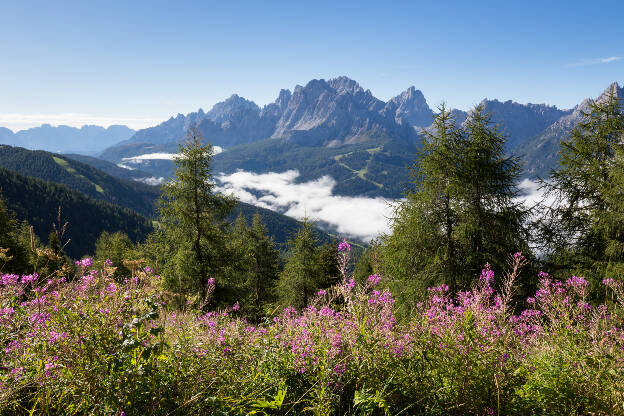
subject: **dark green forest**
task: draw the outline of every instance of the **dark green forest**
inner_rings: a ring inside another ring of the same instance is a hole
[[[48,244],[48,238],[53,226],[57,221],[59,207],[61,207],[61,227],[65,222],[69,223],[64,238],[71,241],[66,246],[66,253],[75,259],[94,252],[96,240],[103,231],[123,231],[135,242],[144,240],[152,230],[152,224],[150,220],[132,210],[86,196],[65,186],[34,178],[27,177],[0,167],[0,194],[8,207],[19,221],[26,221],[33,226],[36,234],[44,243]]]

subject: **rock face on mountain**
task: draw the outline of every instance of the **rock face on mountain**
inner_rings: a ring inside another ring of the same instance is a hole
[[[417,135],[408,123],[402,123],[403,118],[423,120],[432,116],[421,93],[413,88],[396,98],[391,105],[392,111],[388,110],[386,103],[374,97],[369,90],[365,90],[356,82],[345,76],[329,80],[313,80],[304,86],[296,86],[294,91],[281,90],[276,100],[261,109],[254,103],[235,94],[226,100],[217,104],[208,112],[199,111],[185,116],[180,114],[156,126],[138,131],[133,137],[119,144],[123,147],[130,144],[145,143],[160,145],[180,141],[190,125],[197,124],[205,137],[214,145],[229,147],[252,142],[269,137],[286,139],[301,144],[313,146],[334,146],[363,141],[373,137],[390,137],[412,143],[417,140]],[[120,152],[111,149],[102,155],[106,157]]]
[[[583,114],[587,112],[589,108],[589,99],[586,99],[572,110],[561,117],[538,134],[525,142],[522,147],[518,146],[515,152],[522,156],[525,166],[525,175],[531,177],[547,177],[552,169],[557,165],[559,157],[558,152],[561,141],[568,138],[573,129],[583,120]],[[624,106],[624,88],[619,87],[618,83],[613,83],[595,100],[598,102],[605,100],[609,93],[613,93],[622,100],[620,105]]]
[[[294,90],[276,125],[272,137],[287,138],[298,143],[314,146],[335,146],[364,141],[372,137],[390,137],[408,142],[414,142],[418,137],[410,126],[398,123],[392,114],[384,113],[385,103],[375,98],[369,90],[365,90],[356,82],[344,76],[329,81],[321,80],[310,81],[305,87],[297,86]]]
[[[205,112],[200,108],[197,112],[193,112],[186,115],[180,114],[156,126],[144,129],[138,130],[133,136],[118,144],[121,145],[132,143],[142,143],[163,144],[182,139],[189,127],[200,122],[205,118]]]
[[[421,92],[413,86],[386,102],[378,99],[368,90],[363,89],[355,80],[345,77],[327,80],[312,80],[304,86],[297,85],[292,91],[282,89],[275,101],[261,108],[253,102],[234,94],[226,100],[217,104],[206,113],[201,109],[185,116],[180,114],[154,127],[138,131],[133,137],[101,154],[102,158],[117,163],[127,157],[160,152],[175,152],[179,141],[191,125],[197,124],[208,141],[227,150],[235,146],[247,145],[267,139],[280,139],[286,143],[276,147],[286,154],[284,160],[292,160],[293,148],[287,144],[323,149],[365,143],[375,147],[377,142],[387,139],[411,148],[420,141],[419,135],[422,129],[429,129],[435,116]],[[520,104],[516,102],[485,99],[480,103],[507,137],[507,151],[524,159],[527,177],[542,176],[557,164],[559,144],[581,120],[583,110],[587,108],[587,100],[570,110],[563,110],[543,104]],[[451,113],[458,125],[464,124],[470,112],[452,108]],[[620,97],[624,96],[623,89],[613,83],[606,91],[615,91]],[[237,167],[247,162],[236,159]]]
[[[405,120],[414,127],[419,127],[423,128],[431,125],[434,117],[434,113],[428,105],[422,92],[413,86],[397,96],[389,100],[386,105],[387,111],[393,112],[398,120]]]
[[[536,135],[562,117],[571,113],[571,110],[561,110],[554,106],[550,106],[543,104],[520,104],[510,100],[503,102],[496,100],[489,100],[485,99],[481,103],[485,111],[492,115],[492,121],[500,126],[503,133],[505,133],[508,137],[507,147],[514,150],[519,144]]]
[[[73,152],[87,154],[94,154],[110,146],[127,139],[134,134],[134,130],[122,125],[113,125],[106,128],[100,126],[88,125],[78,128],[61,125],[56,127],[48,124],[44,124],[38,127],[19,131],[15,133],[5,128],[0,128],[0,144],[6,144],[19,146],[27,148],[60,152]]]

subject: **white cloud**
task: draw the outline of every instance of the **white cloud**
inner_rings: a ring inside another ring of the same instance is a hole
[[[144,160],[173,160],[176,154],[172,153],[151,153],[149,154],[145,154],[137,156],[123,158],[122,160],[133,163],[139,163]]]
[[[518,185],[520,191],[520,195],[517,199],[518,202],[523,202],[526,208],[531,208],[539,204],[540,204],[546,207],[553,207],[558,203],[557,198],[553,195],[546,195],[545,191],[538,182],[524,178]]]
[[[574,63],[567,64],[566,67],[576,67],[592,65],[597,65],[609,63],[618,61],[623,58],[619,56],[612,56],[610,57],[600,58],[588,59],[584,59]]]
[[[125,162],[135,164],[139,164],[144,161],[151,160],[172,160],[176,158],[177,154],[175,153],[150,153],[131,157],[121,158]],[[223,152],[223,148],[219,146],[212,146],[213,151],[213,155]],[[128,169],[133,169],[125,164],[118,164],[118,166]]]
[[[14,131],[37,127],[43,124],[60,125],[65,125],[75,127],[81,127],[84,125],[97,125],[105,127],[112,125],[125,125],[131,128],[138,129],[153,126],[161,122],[163,120],[151,118],[139,118],[117,117],[98,116],[90,114],[78,113],[44,114],[36,114],[0,113],[0,126],[8,128]]]
[[[380,234],[389,231],[389,218],[393,212],[390,202],[382,198],[333,196],[333,189],[336,184],[335,180],[329,176],[324,176],[314,181],[295,183],[299,175],[298,170],[289,170],[282,173],[273,173],[259,174],[243,171],[227,175],[223,174],[217,176],[220,192],[235,194],[241,201],[276,211],[297,219],[301,219],[306,216],[313,220],[320,220],[332,226],[340,235],[369,241]]]
[[[159,185],[165,182],[165,178],[163,177],[155,178],[157,177],[149,177],[147,178],[135,179],[136,181],[145,183],[149,185]]]

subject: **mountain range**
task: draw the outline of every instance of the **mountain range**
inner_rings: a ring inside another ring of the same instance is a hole
[[[13,146],[18,146],[34,150],[46,150],[59,153],[70,152],[94,155],[113,145],[130,138],[136,131],[122,125],[112,125],[107,128],[93,125],[85,125],[79,128],[62,125],[58,126],[53,126],[49,124],[44,124],[40,126],[15,132],[0,126],[0,144],[5,144]]]
[[[300,171],[299,181],[311,180],[328,174],[338,181],[334,192],[340,195],[358,195],[392,197],[400,197],[409,179],[406,167],[412,163],[422,138],[422,131],[430,126],[436,113],[429,106],[422,92],[413,86],[386,102],[380,100],[347,76],[328,80],[313,80],[292,90],[281,90],[274,102],[262,107],[236,94],[205,112],[201,109],[186,115],[179,114],[156,126],[138,131],[130,138],[101,152],[100,158],[141,169],[157,177],[172,177],[173,169],[171,160],[150,159],[150,154],[174,153],[189,126],[197,124],[207,141],[226,150],[214,157],[214,169],[227,175],[240,169],[264,173],[296,169]],[[510,100],[484,99],[480,103],[507,137],[507,152],[519,156],[524,164],[524,178],[545,177],[557,163],[559,143],[581,119],[588,99],[570,110],[544,104],[521,104]],[[469,112],[455,109],[451,113],[461,125],[466,119]],[[621,98],[624,90],[614,83],[604,91],[614,90]]]
[[[422,131],[430,126],[436,113],[428,104],[422,92],[413,86],[384,102],[353,80],[344,76],[329,80],[317,79],[279,92],[275,101],[262,107],[236,94],[216,104],[207,112],[202,109],[185,115],[180,114],[152,127],[135,131],[115,125],[107,129],[85,126],[81,129],[45,126],[16,133],[0,128],[0,140],[31,148],[62,147],[61,151],[84,153],[84,148],[97,149],[85,135],[100,137],[107,131],[107,139],[97,139],[100,148],[113,141],[117,142],[101,151],[99,158],[137,171],[117,172],[117,176],[155,183],[173,176],[173,163],[167,155],[177,152],[179,143],[191,125],[198,125],[207,141],[225,150],[213,158],[215,171],[226,175],[241,169],[257,173],[280,172],[290,169],[299,170],[298,181],[314,180],[326,174],[338,181],[334,191],[337,195],[399,197],[409,182],[407,167],[412,163],[423,137]],[[524,164],[524,178],[546,177],[557,162],[559,144],[580,120],[589,100],[585,100],[570,110],[544,104],[521,104],[510,100],[484,99],[480,103],[507,137],[507,152],[520,156]],[[452,112],[458,123],[464,123],[469,113],[455,108]],[[624,89],[614,83],[605,90],[624,97]],[[102,167],[96,158],[84,162]]]

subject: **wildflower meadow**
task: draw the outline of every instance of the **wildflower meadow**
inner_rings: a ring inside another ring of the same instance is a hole
[[[123,281],[113,279],[114,267],[111,261],[99,263],[86,258],[78,263],[79,275],[72,279],[27,275],[2,274],[0,282],[0,340],[2,347],[0,374],[0,414],[52,414],[145,415],[200,414],[242,415],[261,414],[369,415],[456,414],[494,415],[513,414],[624,414],[624,285],[610,278],[603,281],[606,302],[591,304],[588,281],[576,276],[560,282],[541,272],[537,293],[523,300],[515,294],[516,282],[527,261],[520,252],[510,257],[508,273],[498,277],[487,263],[472,290],[451,294],[446,284],[429,288],[427,297],[407,318],[396,315],[394,298],[383,275],[375,274],[358,284],[348,272],[350,248],[346,242],[339,247],[342,280],[331,288],[320,290],[306,309],[282,308],[258,323],[250,323],[240,314],[240,304],[214,311],[171,307],[160,278],[149,266],[140,269]],[[206,291],[209,297],[217,284],[212,278]]]

